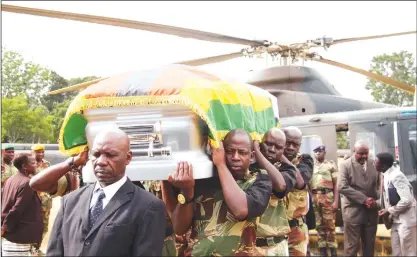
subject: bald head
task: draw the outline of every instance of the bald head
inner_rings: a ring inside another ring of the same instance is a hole
[[[367,141],[363,140],[359,140],[357,141],[356,141],[354,145],[354,149],[365,148],[369,149],[369,143]]]
[[[276,127],[270,129],[266,132],[265,137],[267,136],[271,136],[277,139],[283,139],[285,141],[286,136],[285,135],[284,131],[278,128],[274,128]]]
[[[98,133],[94,140],[91,157],[90,158],[93,164],[96,177],[102,187],[107,186],[116,182],[125,176],[126,165],[128,165],[132,158],[132,154],[130,150],[130,141],[126,133],[119,129],[113,129],[107,130]]]
[[[225,144],[228,144],[231,139],[237,137],[241,138],[242,139],[247,142],[250,147],[251,152],[253,149],[253,142],[251,137],[249,133],[242,129],[238,128],[232,130],[227,133],[223,140]]]
[[[300,149],[302,140],[302,133],[300,129],[296,127],[287,127],[283,129],[284,134],[285,132],[286,140],[286,144],[284,152],[284,155],[291,161],[296,157]]]
[[[280,161],[284,151],[286,141],[286,137],[284,133],[281,129],[276,128],[272,128],[266,132],[261,145],[260,146],[262,154],[264,155],[266,159],[273,164]]]
[[[296,127],[290,126],[292,127],[289,127],[283,128],[283,132],[284,132],[286,136],[294,137],[298,138],[302,138],[302,133],[300,129]]]
[[[110,129],[99,132],[94,139],[93,148],[96,143],[101,143],[105,141],[110,141],[115,144],[116,144],[119,149],[125,151],[130,151],[130,140],[125,132],[120,129],[116,128],[112,129]]]
[[[368,159],[369,153],[369,143],[366,141],[362,140],[358,140],[354,145],[354,149],[353,149],[355,160],[362,165],[365,164]]]

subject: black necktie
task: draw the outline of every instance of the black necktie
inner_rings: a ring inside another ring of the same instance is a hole
[[[102,201],[105,196],[104,191],[101,189],[99,189],[99,196],[95,204],[91,209],[90,211],[89,222],[90,229],[92,228],[95,223],[102,212],[103,210],[103,201]]]

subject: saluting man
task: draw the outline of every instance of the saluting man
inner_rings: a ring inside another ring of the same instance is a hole
[[[331,160],[325,159],[326,151],[326,147],[322,145],[314,149],[315,157],[314,170],[310,184],[313,197],[313,207],[315,212],[316,222],[316,228],[318,235],[318,246],[320,250],[321,256],[327,256],[327,248],[330,248],[331,256],[337,256],[337,244],[335,232],[335,213],[338,208],[338,198],[339,200],[337,184],[337,165]]]

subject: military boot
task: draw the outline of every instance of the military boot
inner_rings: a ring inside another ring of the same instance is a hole
[[[321,249],[320,247],[320,256],[324,257],[328,257],[327,252],[327,248],[326,247],[322,247]]]
[[[337,249],[335,248],[330,248],[330,251],[331,257],[337,257]]]

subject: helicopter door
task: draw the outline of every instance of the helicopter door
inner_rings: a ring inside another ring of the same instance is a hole
[[[381,152],[389,152],[394,155],[395,153],[395,146],[393,132],[393,123],[389,121],[375,121],[371,122],[367,122],[353,123],[349,124],[349,133],[350,143],[352,150],[356,141],[360,140],[364,140],[368,142],[370,147],[369,156],[370,158],[374,159],[376,155]]]
[[[301,152],[312,155],[313,153],[313,149],[320,145],[326,145],[326,159],[332,160],[337,163],[337,152],[336,133],[334,125],[317,125],[319,126],[307,127],[299,127],[303,133],[303,138],[302,145],[300,149]]]

